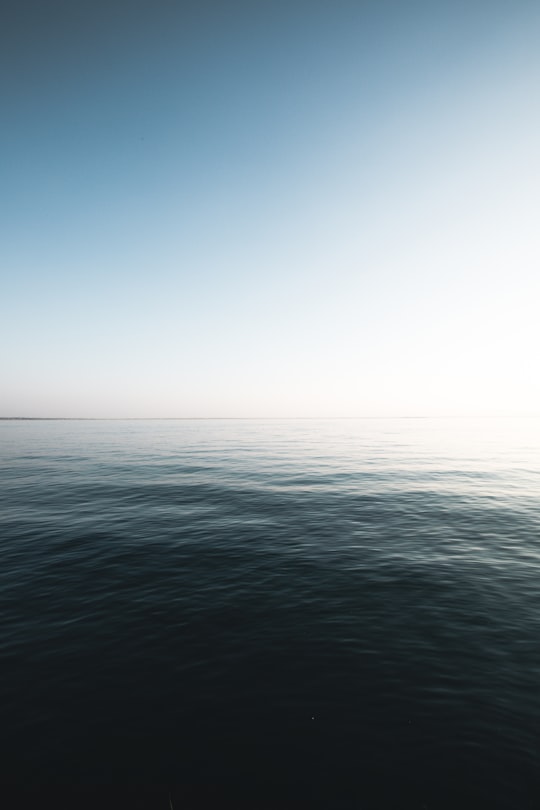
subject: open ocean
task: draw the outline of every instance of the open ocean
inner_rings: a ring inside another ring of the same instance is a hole
[[[110,806],[186,810],[202,807],[299,808],[539,808],[540,801],[540,419],[415,419],[116,421],[0,421],[1,654],[0,685],[0,784],[48,797],[61,788],[79,796],[72,808],[86,807],[83,796],[115,796]]]

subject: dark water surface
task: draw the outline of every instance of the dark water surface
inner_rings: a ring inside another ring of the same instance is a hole
[[[255,807],[540,807],[540,420],[356,420],[285,421],[0,421],[1,651],[1,784],[170,785],[175,809],[201,806],[212,795],[217,808],[229,802]]]

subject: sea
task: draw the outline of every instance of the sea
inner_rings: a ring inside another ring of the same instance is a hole
[[[47,798],[71,795],[69,806],[193,810],[200,808],[415,808],[419,810],[540,807],[540,418],[518,419],[0,420],[0,790],[9,786],[41,808]]]

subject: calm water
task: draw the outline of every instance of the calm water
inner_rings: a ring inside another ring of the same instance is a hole
[[[492,420],[120,421],[0,422],[1,649],[0,718],[2,783],[170,784],[177,807],[196,807],[202,795],[233,801],[273,801],[275,807],[489,807],[540,807],[540,419]]]

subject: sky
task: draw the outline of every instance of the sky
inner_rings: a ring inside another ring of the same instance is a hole
[[[5,8],[0,35],[0,416],[93,417],[252,417],[539,415],[540,281],[540,4],[518,0],[414,2],[385,0],[180,2],[176,0],[27,0]]]

